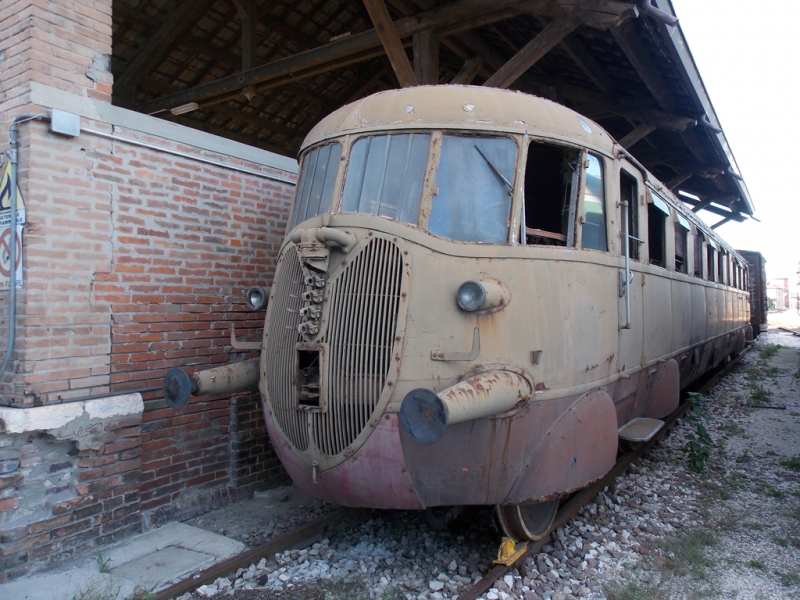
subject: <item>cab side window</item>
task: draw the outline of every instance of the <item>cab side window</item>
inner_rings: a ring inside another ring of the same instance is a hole
[[[524,191],[524,238],[526,244],[568,246],[574,244],[574,229],[578,171],[580,152],[572,149],[544,144],[535,141],[530,143],[527,158]]]
[[[603,165],[600,159],[589,153],[585,178],[585,188],[581,221],[582,225],[581,242],[581,248],[608,251],[606,229]]]

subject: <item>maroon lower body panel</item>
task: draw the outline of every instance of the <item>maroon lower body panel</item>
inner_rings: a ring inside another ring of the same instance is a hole
[[[277,429],[268,412],[264,411],[268,433],[280,460],[294,482],[301,490],[313,496],[342,506],[396,509],[421,509],[425,508],[418,497],[406,468],[399,433],[399,422],[396,414],[384,415],[363,446],[349,459],[329,470],[317,473],[317,482],[313,483],[313,470],[282,443]]]

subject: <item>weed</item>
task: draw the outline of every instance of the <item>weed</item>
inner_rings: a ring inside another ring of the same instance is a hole
[[[710,456],[710,447],[714,444],[705,426],[702,421],[703,417],[703,404],[707,401],[701,394],[695,393],[689,393],[690,401],[692,405],[685,418],[686,423],[695,427],[695,431],[687,436],[687,442],[683,449],[686,453],[688,457],[690,466],[692,470],[698,473],[704,472],[706,467],[706,462]]]
[[[112,577],[98,577],[92,579],[78,589],[73,595],[71,600],[107,600],[116,598],[118,596],[121,586],[119,582]]]
[[[98,568],[101,573],[111,573],[111,564],[114,560],[109,557],[101,552],[95,558]]]
[[[789,543],[786,539],[783,538],[773,537],[773,541],[778,545],[783,548],[787,548]]]
[[[785,346],[778,344],[766,344],[760,352],[760,358],[765,361],[770,359],[776,355],[779,350],[785,348]]]
[[[676,574],[683,575],[689,573],[699,578],[706,577],[706,569],[714,566],[714,562],[707,557],[705,552],[706,548],[716,545],[717,541],[714,533],[708,529],[698,529],[667,542],[664,546],[667,557],[664,568]]]
[[[734,423],[730,423],[724,427],[723,430],[727,435],[732,436],[737,436],[744,437],[746,432],[745,429]]]
[[[788,468],[796,471],[800,471],[800,456],[792,457],[794,458],[779,461],[780,465],[788,467]]]
[[[749,561],[748,561],[746,566],[750,568],[765,569],[766,565],[762,559],[758,558],[759,559],[753,559]]]
[[[604,585],[604,591],[608,600],[657,600],[663,596],[656,591],[653,587],[636,582],[630,582],[623,586],[620,582],[614,582]]]
[[[753,406],[761,406],[768,403],[771,396],[770,392],[759,385],[755,384],[751,386],[751,390],[750,403]]]
[[[780,579],[782,584],[786,587],[794,586],[800,584],[800,575],[795,571],[789,572],[785,572],[775,571],[775,573]]]
[[[763,484],[760,489],[767,496],[781,500],[786,497],[786,493],[777,489],[772,486],[768,484]]]
[[[743,524],[745,528],[753,530],[758,531],[763,529],[763,525],[756,523],[748,522]]]

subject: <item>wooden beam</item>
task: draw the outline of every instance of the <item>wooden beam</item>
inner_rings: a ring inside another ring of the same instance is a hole
[[[242,73],[235,74],[142,104],[138,109],[142,112],[152,112],[177,106],[190,102],[202,102],[240,90],[249,85],[257,85],[302,71],[325,65],[335,68],[345,60],[360,54],[367,59],[378,55],[373,51],[382,46],[377,33],[374,29],[341,38],[320,47],[309,50],[259,66]],[[439,29],[442,35],[458,32],[460,28],[474,26],[474,23],[507,18],[519,10],[506,7],[519,4],[519,0],[457,0],[449,4],[394,22],[395,29],[401,38],[411,36],[415,33],[429,29]]]
[[[657,128],[656,126],[649,123],[642,123],[618,141],[621,146],[627,149],[629,149],[638,142],[644,138]]]
[[[487,87],[497,87],[503,89],[507,88],[570,33],[577,26],[572,20],[558,18],[551,21],[542,31],[507,62],[491,77],[483,85]]]
[[[469,85],[480,71],[484,63],[483,59],[479,57],[475,57],[473,58],[467,59],[462,67],[454,77],[450,84],[456,84]]]
[[[414,34],[413,39],[414,71],[417,82],[422,85],[435,85],[439,83],[439,40],[435,30],[428,30]]]
[[[185,2],[177,3],[158,29],[137,51],[135,55],[125,68],[115,79],[114,86],[121,89],[133,86],[138,78],[156,64],[161,62],[168,54],[174,42],[185,32],[194,27],[200,17],[207,12],[214,0],[197,0],[193,2]]]
[[[684,172],[679,172],[671,179],[665,184],[668,189],[673,190],[691,178],[695,174],[691,171],[686,171]]]
[[[386,6],[383,0],[362,0],[369,14],[378,36],[390,61],[401,87],[410,87],[418,84],[414,71]]]
[[[562,41],[562,48],[567,54],[601,91],[609,95],[613,94],[615,90],[615,86],[602,67],[595,59],[590,51],[574,36],[570,36]]]
[[[634,22],[628,21],[620,26],[611,30],[612,35],[640,78],[657,102],[661,109],[671,113],[675,108],[675,100],[657,66],[650,58],[649,50],[639,37]]]
[[[241,28],[242,71],[246,71],[255,65],[256,37],[255,27],[256,23],[256,15],[250,0],[232,0],[238,12]]]

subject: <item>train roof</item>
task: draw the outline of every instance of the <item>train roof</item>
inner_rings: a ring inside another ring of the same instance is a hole
[[[419,129],[467,129],[503,133],[524,134],[566,142],[596,150],[612,156],[615,141],[603,128],[593,121],[553,101],[520,92],[480,86],[440,85],[436,86],[419,86],[381,92],[342,107],[320,121],[310,132],[303,143],[303,148],[334,137],[375,131]]]

